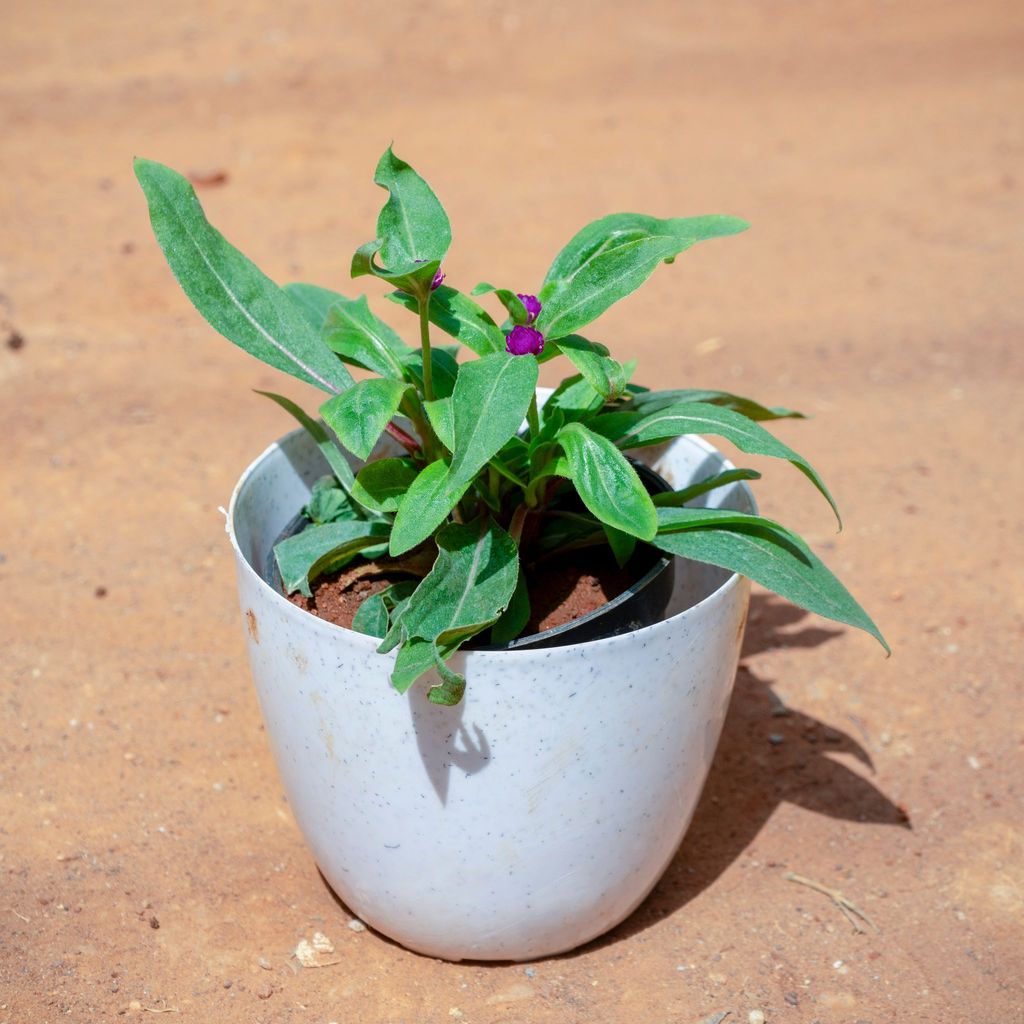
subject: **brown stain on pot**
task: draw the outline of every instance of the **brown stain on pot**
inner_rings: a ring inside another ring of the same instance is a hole
[[[301,674],[305,674],[308,670],[309,664],[308,658],[299,650],[293,646],[289,646],[287,652],[289,657],[295,665],[298,670]]]
[[[258,645],[260,642],[258,621],[254,612],[252,609],[248,609],[245,614],[247,626],[247,630],[254,643]]]

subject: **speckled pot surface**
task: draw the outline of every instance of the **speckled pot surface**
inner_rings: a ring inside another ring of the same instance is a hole
[[[463,704],[451,709],[428,703],[424,681],[401,697],[388,684],[394,654],[376,654],[376,639],[322,621],[289,603],[260,577],[268,548],[327,468],[318,450],[301,430],[272,445],[245,471],[234,491],[228,517],[252,670],[273,752],[298,823],[323,874],[346,904],[368,924],[412,950],[447,959],[526,960],[569,950],[617,925],[643,900],[670,862],[688,826],[714,753],[732,688],[749,598],[749,582],[721,569],[680,561],[666,619],[628,634],[558,648],[518,651],[474,651],[455,656],[468,685]],[[682,438],[660,450],[641,453],[677,488],[730,465],[700,438]],[[754,510],[752,495],[743,484],[708,495],[710,505]]]

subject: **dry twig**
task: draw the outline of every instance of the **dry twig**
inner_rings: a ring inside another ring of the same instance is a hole
[[[861,919],[873,928],[876,932],[880,930],[867,913],[836,889],[831,888],[813,880],[788,871],[783,877],[787,880],[808,887],[828,897],[847,919],[857,933],[865,934],[866,930],[861,926],[857,918]]]

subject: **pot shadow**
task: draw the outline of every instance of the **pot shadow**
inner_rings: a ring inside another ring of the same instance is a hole
[[[778,806],[785,801],[837,820],[912,828],[907,814],[868,779],[831,758],[832,754],[850,754],[870,772],[875,770],[867,749],[848,733],[786,706],[771,688],[773,681],[759,677],[741,662],[719,744],[695,813],[679,850],[655,888],[635,912],[615,929],[565,957],[608,945],[638,933],[675,912],[712,884],[753,842]],[[756,594],[751,597],[751,610],[741,658],[779,647],[817,647],[842,634],[843,630],[807,625],[797,631],[790,628],[807,618],[805,611],[768,595]]]

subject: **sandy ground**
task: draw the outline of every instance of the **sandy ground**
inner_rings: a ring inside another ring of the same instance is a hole
[[[1024,919],[1022,477],[1024,9],[1019,3],[583,3],[40,3],[6,0],[0,36],[0,432],[3,729],[0,733],[0,1023],[151,1019],[207,1022],[693,1022],[730,1010],[729,1024],[761,1009],[769,1022],[1024,1021]],[[451,280],[535,283],[562,242],[585,221],[613,209],[745,215],[756,227],[745,236],[695,249],[588,333],[641,360],[639,378],[663,384],[725,387],[815,414],[777,430],[814,460],[836,493],[849,526],[836,537],[825,507],[789,468],[772,466],[759,491],[764,511],[804,532],[874,613],[897,653],[887,661],[871,640],[758,596],[724,736],[696,821],[664,880],[632,919],[589,948],[529,967],[439,963],[352,929],[303,846],[275,775],[247,672],[228,549],[219,512],[244,464],[289,424],[249,388],[272,386],[309,398],[215,336],[181,295],[152,239],[129,159],[136,153],[228,181],[201,193],[213,221],[273,276],[353,288],[345,274],[351,250],[370,236],[381,193],[369,183],[375,159],[391,139],[441,193],[455,225]],[[859,935],[826,897],[784,879],[790,871],[843,891],[878,925]],[[296,970],[289,952],[316,929],[335,941],[338,966]]]

